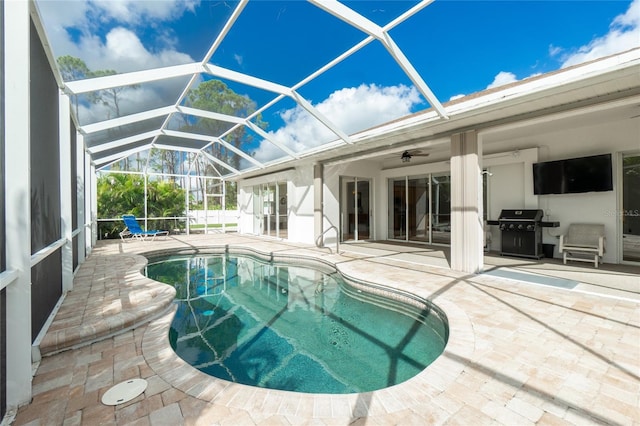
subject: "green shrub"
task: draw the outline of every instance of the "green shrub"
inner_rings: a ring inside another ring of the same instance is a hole
[[[98,219],[120,218],[123,214],[132,214],[139,218],[144,218],[145,214],[144,209],[145,204],[144,193],[144,179],[141,175],[111,173],[99,177],[97,185]],[[185,191],[175,183],[155,180],[149,180],[147,184],[147,200],[148,218],[184,216],[185,196]],[[98,231],[101,238],[118,238],[118,233],[125,228],[120,220],[113,222],[99,222]],[[179,229],[184,229],[184,222],[167,219],[160,219],[147,222],[150,229],[174,230],[178,224]]]

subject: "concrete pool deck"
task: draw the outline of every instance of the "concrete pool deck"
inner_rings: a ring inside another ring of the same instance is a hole
[[[13,425],[104,424],[160,425],[419,424],[496,424],[515,425],[538,424],[610,424],[633,425],[640,424],[640,268],[601,268],[534,262],[487,258],[487,269],[499,267],[529,273],[555,273],[559,278],[575,280],[579,285],[569,289],[486,274],[461,274],[443,266],[445,255],[423,247],[379,243],[342,245],[340,254],[324,249],[270,239],[232,234],[174,236],[150,242],[101,241],[75,274],[73,290],[68,293],[40,346],[43,356],[33,378],[33,401],[18,410]],[[254,388],[209,377],[187,365],[172,352],[167,336],[173,310],[171,288],[144,278],[139,272],[145,263],[140,253],[173,249],[192,250],[229,246],[288,256],[304,256],[334,263],[345,275],[408,291],[434,302],[447,313],[451,328],[449,342],[442,356],[417,376],[404,383],[380,391],[349,395],[302,394]],[[134,377],[148,380],[146,392],[131,401],[114,407],[100,404],[101,396],[115,384]]]

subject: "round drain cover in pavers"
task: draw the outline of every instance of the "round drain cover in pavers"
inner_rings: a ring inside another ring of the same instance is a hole
[[[147,387],[147,381],[143,379],[131,379],[124,382],[119,383],[108,390],[102,397],[102,403],[106,405],[118,405],[129,401],[135,398],[144,392]]]

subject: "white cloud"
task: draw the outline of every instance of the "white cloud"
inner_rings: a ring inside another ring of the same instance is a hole
[[[143,44],[136,34],[130,30],[120,27],[113,29],[108,33],[104,44],[100,44],[95,47],[93,60],[101,66],[95,68],[105,68],[109,67],[114,68],[119,72],[125,72],[139,69],[160,67],[193,62],[193,59],[189,55],[170,49],[162,49],[155,53],[150,52]]]
[[[412,112],[412,107],[422,102],[419,93],[415,88],[402,85],[387,87],[363,84],[358,87],[346,88],[335,91],[325,100],[314,106],[319,112],[345,133],[350,134],[408,115]],[[335,134],[299,106],[282,112],[281,117],[285,123],[283,127],[275,131],[269,132],[270,138],[283,144],[295,152],[300,152],[338,138]],[[267,141],[263,140],[255,156],[256,160],[266,162],[280,157],[284,154],[279,148]]]
[[[363,84],[356,88],[345,88],[332,93],[329,98],[318,105],[318,110],[325,115],[333,122],[348,133],[351,133],[368,128],[381,123],[387,122],[410,113],[413,107],[422,101],[418,92],[415,88],[402,85],[387,87],[378,86],[374,84],[367,85]]]
[[[129,114],[140,112],[149,106],[154,107],[170,105],[168,101],[163,99],[156,87],[142,86],[137,88],[124,88],[118,92],[118,105],[121,115],[125,116]],[[102,103],[89,103],[85,101],[78,105],[78,115],[81,125],[97,122],[107,119],[115,118],[115,113],[110,106]]]
[[[608,33],[601,37],[594,38],[587,44],[567,53],[567,49],[552,45],[548,48],[550,57],[560,56],[562,61],[561,68],[565,68],[574,65],[586,62],[634,48],[640,47],[640,0],[633,0],[626,12],[616,17],[610,25]],[[502,71],[496,75],[493,82],[487,88],[495,87],[513,82],[518,80],[514,73]],[[529,78],[540,73],[536,73],[524,78]]]
[[[492,83],[486,87],[489,89],[500,86],[508,84],[514,82],[518,80],[515,74],[510,72],[500,71],[495,77]]]
[[[625,27],[634,28],[637,30],[640,23],[640,1],[634,0],[630,5],[628,10],[624,14],[620,15],[614,19],[612,26],[617,27]]]
[[[37,0],[35,4],[36,9],[40,11],[40,16],[45,19],[48,27],[68,27],[75,26],[78,22],[82,22],[85,18],[89,7],[88,1],[84,0],[77,0],[72,3],[58,0]]]
[[[125,23],[131,25],[148,25],[150,21],[171,21],[187,12],[194,12],[196,7],[201,2],[196,0],[169,1],[167,0],[156,1],[126,0],[95,0],[90,2],[91,7],[96,18],[103,21],[114,20],[120,23]]]
[[[104,56],[109,56],[116,62],[131,61],[138,62],[138,60],[146,61],[150,55],[143,45],[139,38],[131,31],[124,28],[120,27],[112,30],[106,35],[106,42],[103,48],[105,53]]]
[[[40,0],[37,4],[39,9],[56,56],[70,55],[81,58],[91,70],[111,69],[121,72],[194,62],[190,56],[174,49],[178,41],[161,23],[178,19],[186,13],[194,12],[200,0],[173,0],[151,1],[129,0],[70,1]],[[157,34],[152,39],[154,45],[144,45],[136,32],[138,26],[154,29]],[[102,37],[96,35],[97,31],[101,26],[107,33]]]
[[[596,59],[602,57],[621,52],[640,46],[640,0],[634,0],[630,5],[626,12],[616,17],[610,26],[610,31],[602,37],[596,38],[586,45],[580,47],[574,52],[567,55],[564,59],[562,68]]]
[[[53,52],[57,57],[67,55],[81,58],[91,70],[101,70],[110,69],[120,73],[195,62],[190,56],[175,49],[177,40],[168,26],[162,24],[179,18],[185,13],[193,12],[199,1],[168,1],[112,0],[88,1],[82,0],[72,1],[41,0],[37,3],[52,46],[57,50]],[[185,88],[186,80],[174,79],[165,82],[165,86],[146,84],[135,90],[126,89],[119,94],[120,109],[124,114],[141,111],[147,108],[174,104],[177,95]],[[86,104],[78,109],[82,124],[103,120],[114,115],[102,105]],[[154,29],[155,34],[146,45],[136,33],[139,25]],[[105,32],[101,37],[98,28]]]
[[[549,48],[549,56],[553,57],[557,56],[561,54],[563,49],[560,47],[552,45],[550,45]]]
[[[91,52],[92,55],[83,57],[90,69],[113,69],[119,72],[125,72],[147,68],[151,68],[193,62],[188,55],[170,49],[164,50],[154,54],[145,48],[138,37],[128,29],[116,28],[109,32],[104,43],[96,37],[88,37],[83,39],[80,48],[84,52]],[[119,93],[118,100],[122,115],[139,112],[149,108],[172,105],[187,83],[187,77],[165,80],[160,84],[149,84],[142,85],[135,89],[125,89]],[[99,104],[88,104],[80,113],[80,121],[84,124],[103,120],[108,117],[115,118],[106,108]]]

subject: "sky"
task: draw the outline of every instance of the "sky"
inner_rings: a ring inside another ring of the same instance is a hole
[[[640,46],[640,0],[577,1],[485,1],[437,0],[389,31],[390,35],[441,103],[477,92]],[[55,57],[69,55],[82,58],[91,70],[112,69],[119,73],[202,61],[235,6],[234,2],[198,0],[175,1],[123,0],[96,1],[76,0],[38,0],[37,4]],[[307,2],[255,0],[250,2],[210,59],[210,63],[288,86],[296,85],[322,66],[365,39],[365,34]],[[297,90],[324,115],[349,134],[428,108],[429,104],[380,42],[376,40]],[[284,99],[263,112],[263,116],[268,123],[267,133],[293,150],[302,151],[336,137],[290,99]],[[173,79],[165,85],[147,84],[123,93],[122,108],[125,114],[174,103],[186,84],[185,79]],[[378,25],[385,25],[417,3],[408,1],[359,1],[343,2]],[[235,92],[249,96],[260,107],[275,98],[273,93],[226,81]],[[256,159],[267,162],[283,154],[272,144],[258,141],[254,147]],[[80,114],[84,123],[102,120],[108,114],[98,105],[85,105]]]

